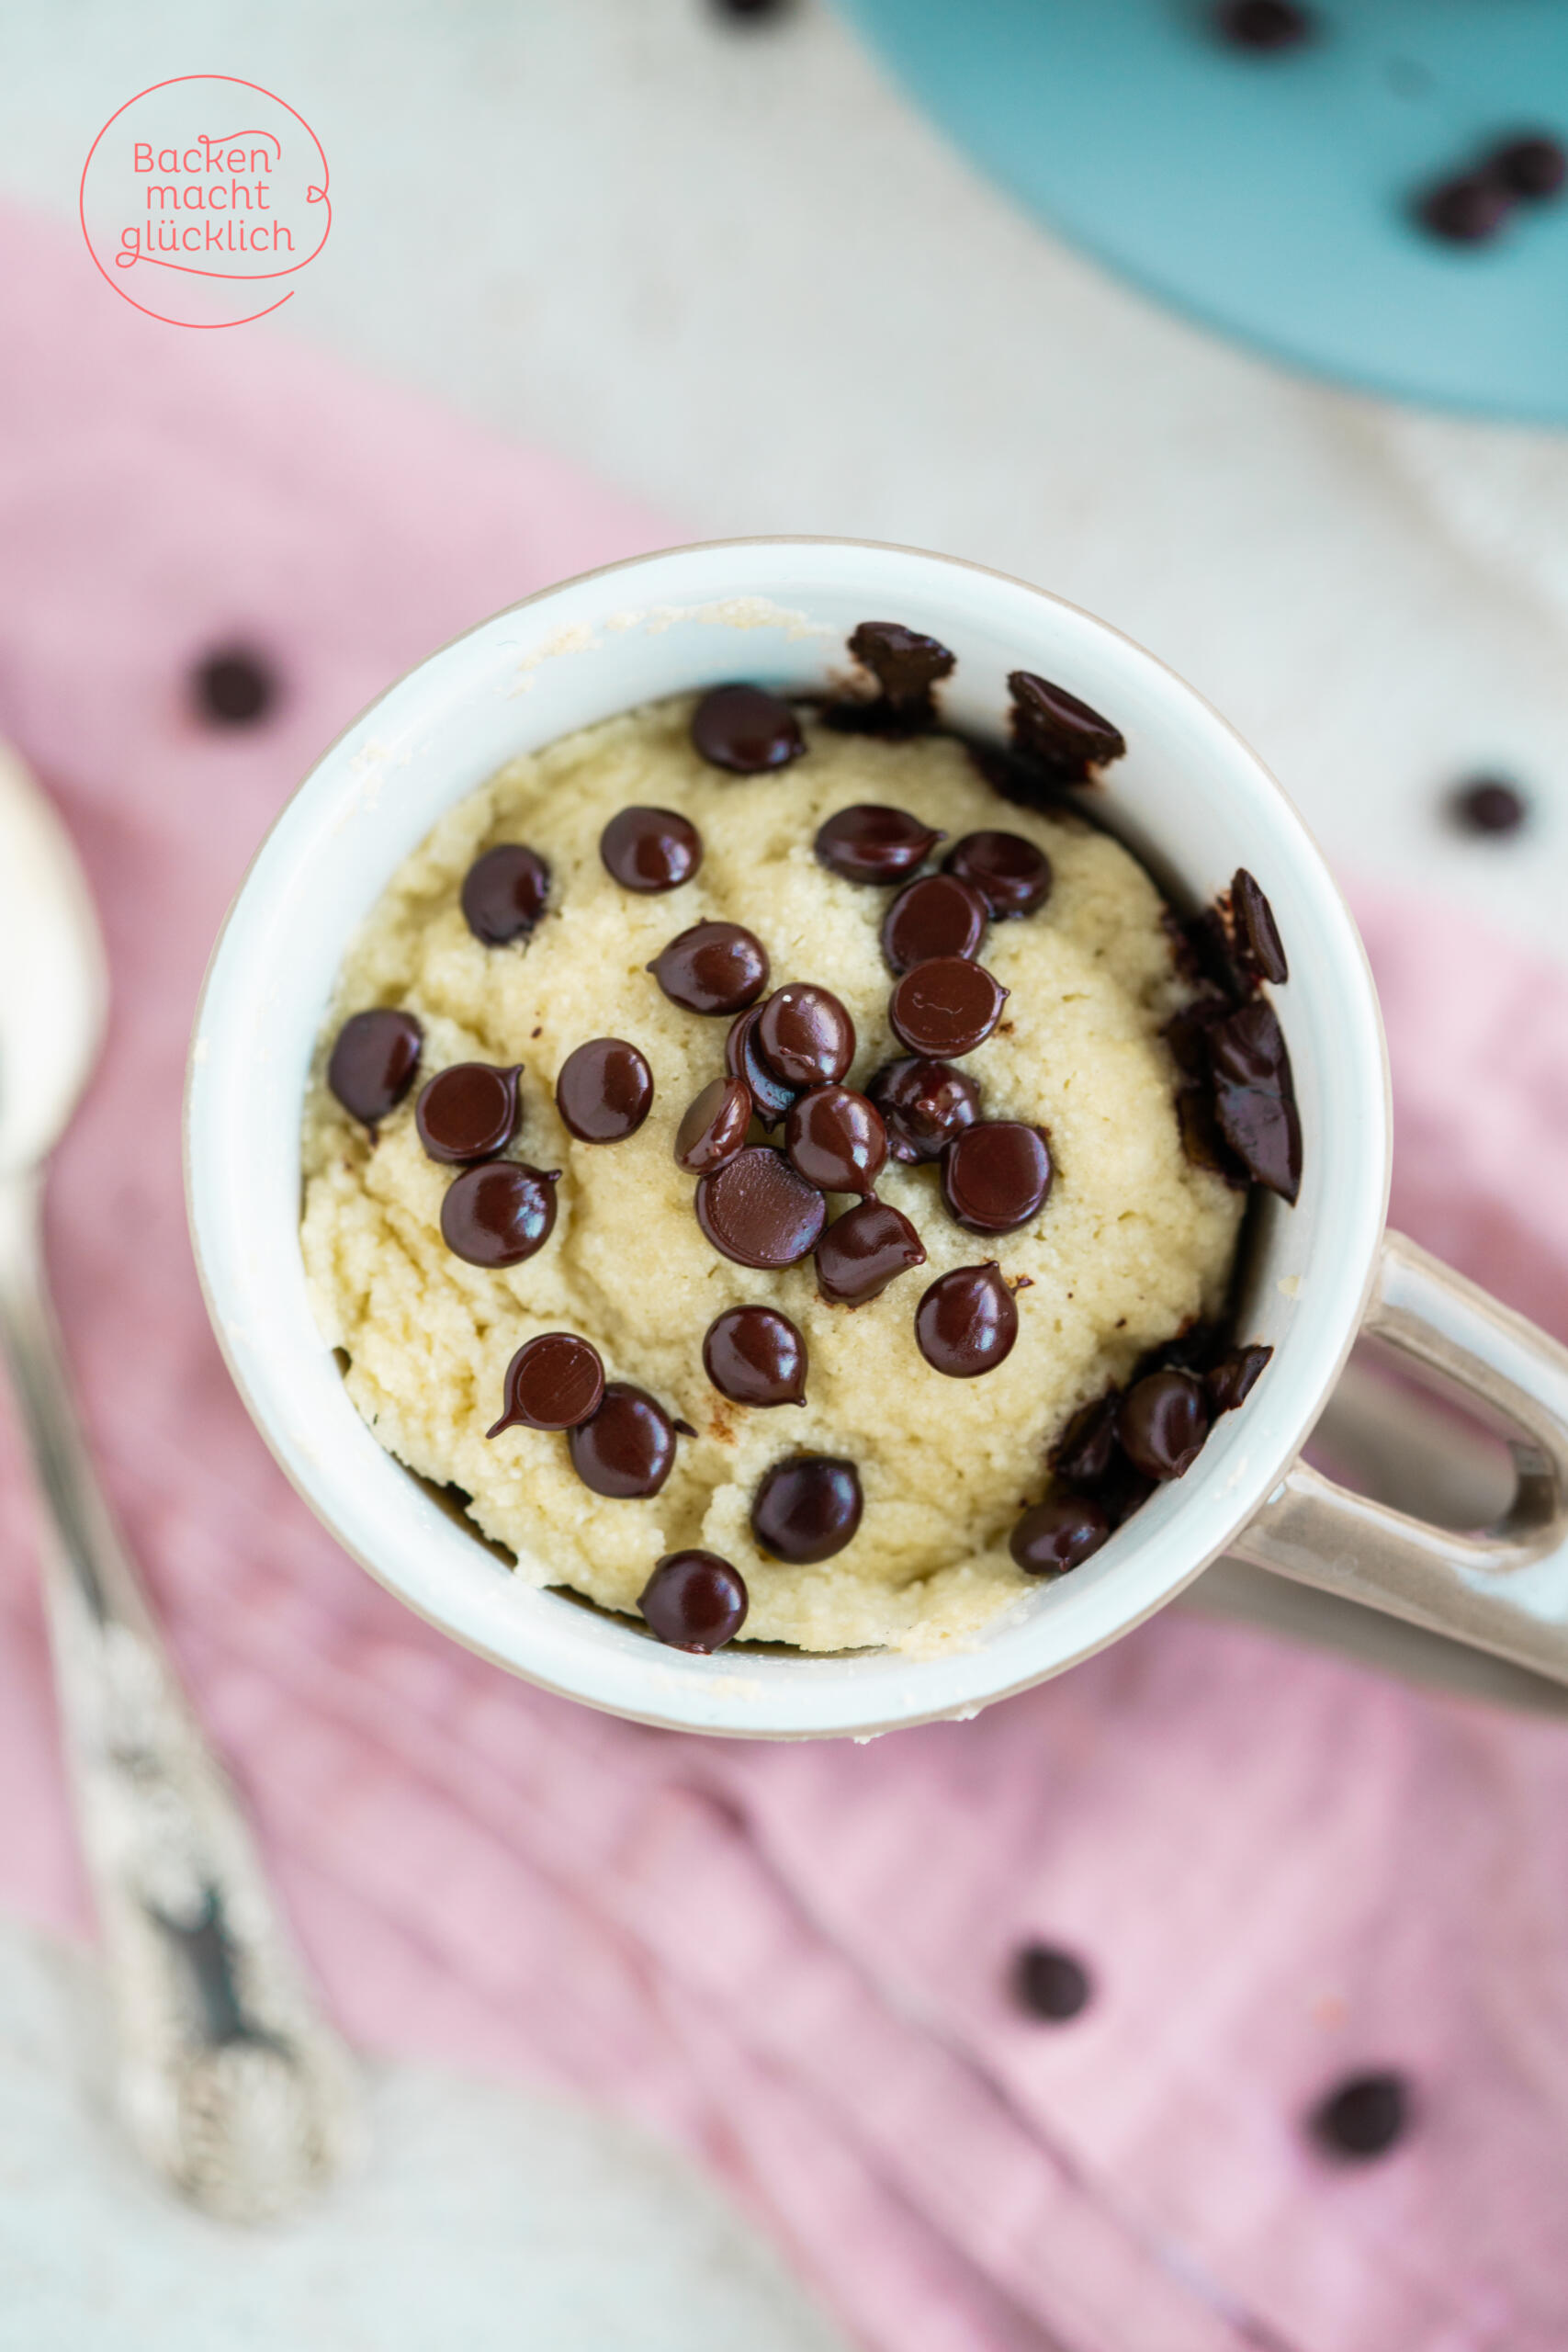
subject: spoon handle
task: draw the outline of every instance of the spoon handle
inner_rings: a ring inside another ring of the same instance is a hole
[[[42,1271],[37,1172],[0,1180],[0,1338],[43,1505],[39,1532],[56,1679],[84,1856],[93,1883],[118,2032],[118,2095],[124,2120],[145,2158],[186,2196],[223,2219],[254,2222],[281,2213],[321,2188],[355,2154],[361,2136],[357,2075],[348,2053],[323,2020],[274,1901],[235,1795],[202,1735],[97,1481],[78,1419]]]

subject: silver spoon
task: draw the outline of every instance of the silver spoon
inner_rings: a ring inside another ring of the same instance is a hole
[[[143,2157],[188,2198],[226,2221],[256,2222],[282,2213],[324,2185],[355,2152],[361,2108],[354,2064],[321,2018],[269,1890],[234,1794],[201,1734],[94,1473],[75,1411],[45,1284],[39,1217],[45,1158],[65,1126],[98,1051],[107,1007],[107,970],[90,896],[66,834],[32,779],[0,744],[0,1338],[44,1506],[40,1536],[56,1677],[83,1849],[95,1893],[118,2031],[117,2103]]]

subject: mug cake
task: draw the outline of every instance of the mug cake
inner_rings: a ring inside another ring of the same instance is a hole
[[[1288,977],[1265,892],[1247,873],[1201,917],[1180,922],[1134,855],[1095,820],[1095,775],[1125,749],[1116,727],[1053,680],[1014,673],[1010,744],[973,744],[940,723],[945,649],[899,624],[865,622],[849,640],[855,670],[837,695],[791,702],[740,683],[633,709],[513,761],[456,805],[394,875],[346,956],[305,1104],[302,1240],[313,1308],[360,1414],[394,1456],[456,1498],[479,1532],[533,1574],[698,1652],[739,1637],[822,1652],[880,1645],[919,1656],[973,1638],[1036,1581],[1079,1566],[1158,1484],[1189,1472],[1216,1414],[1241,1407],[1269,1351],[1236,1344],[1226,1314],[1249,1189],[1296,1197],[1302,1147],[1284,1045],[1266,991]]]

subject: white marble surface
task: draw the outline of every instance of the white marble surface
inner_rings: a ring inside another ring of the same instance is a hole
[[[1567,953],[1559,910],[1568,869],[1568,443],[1551,435],[1404,415],[1290,379],[1156,310],[1056,245],[944,146],[818,0],[763,28],[720,25],[702,0],[69,0],[10,15],[0,101],[0,185],[70,215],[82,161],[98,124],[132,92],[161,75],[218,69],[265,82],[310,117],[331,159],[333,238],[278,330],[319,339],[506,430],[553,445],[660,503],[683,535],[800,529],[865,534],[947,548],[1026,573],[1114,618],[1170,659],[1236,720],[1280,773],[1342,868],[1467,902],[1511,933]],[[1539,803],[1529,834],[1480,845],[1446,830],[1437,801],[1454,775],[1478,765],[1518,774]]]
[[[92,1965],[81,1956],[9,1923],[0,1926],[0,2352],[847,2352],[841,2341],[755,2236],[683,2161],[574,2103],[516,2095],[410,2065],[376,2069],[371,2085],[372,2154],[363,2171],[293,2225],[251,2233],[224,2228],[186,2210],[135,2167],[99,2103],[97,2058],[104,2031]]]

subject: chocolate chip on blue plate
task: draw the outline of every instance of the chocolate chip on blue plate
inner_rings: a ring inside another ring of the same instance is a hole
[[[353,1014],[343,1023],[330,1057],[326,1075],[329,1090],[350,1114],[373,1130],[404,1099],[417,1072],[423,1046],[423,1028],[415,1016],[396,1009],[373,1009]]]
[[[241,646],[217,648],[194,666],[191,681],[193,697],[199,715],[210,724],[221,727],[255,725],[265,718],[278,699],[279,688],[276,673],[268,662],[254,650]]]
[[[716,687],[703,696],[694,714],[691,731],[693,745],[704,761],[735,775],[756,775],[777,770],[803,755],[807,747],[795,712],[786,701],[753,684],[739,683]]]
[[[1547,200],[1560,193],[1568,178],[1568,152],[1560,139],[1551,133],[1537,132],[1517,135],[1500,143],[1488,156],[1484,169],[1517,199],[1529,202]]]
[[[638,1608],[656,1638],[668,1645],[700,1655],[711,1654],[739,1633],[748,1613],[749,1595],[742,1574],[722,1556],[705,1550],[692,1548],[661,1556],[639,1596]]]
[[[1322,2145],[1337,2156],[1365,2161],[1382,2155],[1404,2136],[1410,2123],[1413,2102],[1406,2077],[1393,2070],[1376,2070],[1351,2076],[1325,2095],[1310,2115],[1310,2130]]]
[[[549,867],[536,853],[521,843],[502,843],[482,854],[470,866],[461,886],[460,903],[468,930],[486,945],[500,946],[527,936],[536,926],[547,902],[549,884]]]
[[[1454,244],[1475,244],[1488,242],[1502,231],[1513,209],[1514,198],[1506,185],[1484,171],[1458,174],[1425,189],[1416,198],[1412,210],[1416,222],[1437,240]]]
[[[1301,47],[1314,39],[1319,27],[1315,14],[1296,0],[1223,0],[1213,12],[1214,29],[1229,45],[1260,53],[1275,53]]]
[[[855,1464],[844,1458],[802,1453],[776,1463],[761,1476],[750,1510],[751,1532],[761,1550],[789,1565],[813,1565],[839,1554],[852,1540],[863,1517],[863,1498]]]
[[[1066,2022],[1082,2012],[1091,1997],[1092,1984],[1089,1971],[1079,1959],[1061,1948],[1042,1943],[1031,1943],[1019,1951],[1013,1967],[1013,1987],[1019,2005],[1034,2017],[1054,2023]]]

